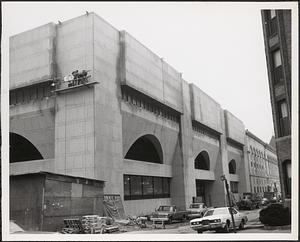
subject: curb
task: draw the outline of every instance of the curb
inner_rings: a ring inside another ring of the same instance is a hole
[[[264,225],[264,229],[267,230],[286,230],[291,229],[291,225],[278,226],[274,226]]]

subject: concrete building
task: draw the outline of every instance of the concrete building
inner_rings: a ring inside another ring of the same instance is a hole
[[[275,134],[277,155],[279,164],[279,170],[281,182],[281,188],[283,197],[289,202],[291,197],[291,10],[274,10],[262,10],[262,18],[266,56],[268,72],[270,93]]]
[[[249,171],[245,130],[244,123],[196,86],[184,80],[182,75],[125,31],[119,31],[94,13],[90,13],[58,24],[50,23],[11,37],[10,42],[10,173],[12,180],[19,175],[38,173],[47,173],[84,179],[91,185],[106,182],[102,193],[121,195],[126,214],[135,215],[151,213],[158,206],[164,204],[174,204],[183,209],[194,201],[203,201],[209,206],[218,206],[226,204],[225,186],[219,177],[224,174],[231,185],[231,189],[237,200],[243,192],[250,192]],[[69,74],[76,71],[88,70],[81,82],[75,82]],[[23,187],[13,186],[16,194]],[[73,192],[64,192],[66,197],[72,197]],[[96,196],[101,197],[101,190]],[[32,179],[29,174],[26,179]]]
[[[263,198],[264,192],[277,192],[278,195],[280,195],[280,181],[279,176],[278,163],[276,154],[276,150],[271,146],[260,139],[252,133],[250,131],[246,130],[247,147],[249,172],[250,186],[251,192],[258,194]]]

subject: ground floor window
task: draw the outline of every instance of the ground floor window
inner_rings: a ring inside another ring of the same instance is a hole
[[[146,199],[159,198],[163,198],[170,197],[170,178],[162,177],[145,176],[129,175],[124,175],[123,180],[124,178],[124,200]]]
[[[238,182],[236,182],[230,181],[230,189],[232,193],[238,193]]]

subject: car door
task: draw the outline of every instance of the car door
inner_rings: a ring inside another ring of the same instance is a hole
[[[232,208],[233,213],[235,221],[235,225],[238,226],[240,225],[242,218],[242,214],[238,212],[235,208]]]

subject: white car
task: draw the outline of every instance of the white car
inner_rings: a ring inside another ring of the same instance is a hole
[[[192,203],[187,210],[188,212],[188,218],[191,219],[196,218],[203,217],[204,214],[207,210],[208,209],[204,203]]]
[[[202,233],[203,231],[214,230],[217,232],[221,231],[228,232],[232,228],[233,228],[231,216],[229,207],[221,207],[217,208],[208,209],[202,218],[197,218],[190,221],[190,226],[191,228],[199,233]],[[245,214],[241,213],[234,208],[231,208],[233,213],[235,225],[235,227],[238,227],[239,229],[243,229],[248,220],[247,216]]]

